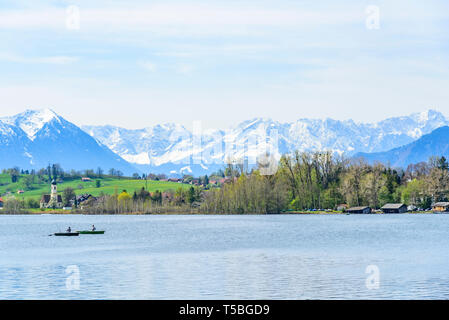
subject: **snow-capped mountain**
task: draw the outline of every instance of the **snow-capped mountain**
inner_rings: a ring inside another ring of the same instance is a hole
[[[226,130],[211,130],[194,134],[179,124],[165,124],[138,130],[131,130],[110,126],[85,126],[81,128],[126,160],[145,171],[162,172],[190,172],[201,174],[219,168],[229,159],[242,159],[245,155],[251,158],[250,165],[255,163],[254,159],[266,150],[261,140],[266,141],[272,152],[278,155],[296,150],[304,151],[327,150],[350,156],[358,152],[377,152],[384,151],[407,144],[438,128],[449,124],[448,120],[440,112],[428,110],[420,113],[415,113],[408,116],[391,118],[375,123],[357,123],[351,120],[342,121],[329,119],[302,119],[289,123],[282,123],[269,119],[257,118],[243,122]]]
[[[0,119],[3,122],[10,125],[15,126],[23,130],[23,131],[32,142],[36,138],[36,134],[42,129],[45,124],[49,123],[54,120],[61,123],[60,117],[50,109],[44,109],[38,111],[28,110],[23,113],[10,117]]]
[[[78,170],[102,168],[106,170],[114,168],[128,174],[138,171],[133,166],[119,156],[87,134],[75,125],[67,121],[49,109],[33,111],[29,110],[12,117],[0,118],[0,168],[6,168],[18,166],[24,169],[40,169],[51,163],[57,163],[67,170],[74,169]]]

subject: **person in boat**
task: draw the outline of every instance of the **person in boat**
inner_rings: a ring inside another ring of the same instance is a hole
[[[70,225],[66,231],[69,233],[71,233],[71,228]]]
[[[96,228],[93,224],[92,227],[92,231],[96,231]]]

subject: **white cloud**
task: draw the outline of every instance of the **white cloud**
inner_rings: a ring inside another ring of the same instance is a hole
[[[5,29],[28,29],[57,28],[65,28],[65,24],[66,14],[64,10],[52,8],[34,10],[30,9],[26,10],[2,10],[0,13],[0,28]]]
[[[380,8],[380,30],[365,29],[365,2],[350,0],[344,2],[282,1],[261,0],[256,2],[224,1],[195,2],[191,0],[175,4],[149,5],[144,2],[121,2],[76,0],[80,10],[80,30],[73,32],[66,28],[67,9],[28,4],[24,10],[0,9],[0,27],[6,40],[0,44],[0,51],[15,54],[0,54],[3,78],[0,79],[10,87],[0,87],[0,93],[5,105],[18,111],[25,107],[50,106],[58,111],[67,110],[67,118],[83,123],[85,112],[92,114],[91,122],[114,123],[127,127],[138,127],[170,120],[189,124],[192,116],[199,116],[211,126],[222,126],[256,116],[271,117],[283,121],[299,117],[316,117],[353,118],[357,120],[384,118],[393,114],[405,114],[432,106],[449,114],[447,87],[448,71],[447,31],[448,2],[374,1]],[[47,73],[43,84],[38,68],[25,68],[10,62],[36,64],[74,64],[64,68],[64,80],[59,74]],[[143,71],[155,74],[146,78]],[[128,112],[120,112],[125,106]]]
[[[73,63],[79,60],[79,57],[63,56],[59,56],[37,57],[24,57],[19,55],[9,54],[0,54],[0,60],[19,63],[42,64],[68,64]]]
[[[107,32],[111,30],[136,30],[170,34],[194,33],[198,34],[227,33],[245,33],[249,31],[247,27],[292,27],[316,25],[350,23],[356,21],[363,21],[363,13],[356,10],[344,10],[328,12],[304,10],[274,9],[262,9],[257,6],[245,7],[233,5],[177,4],[175,5],[159,5],[134,7],[98,9],[80,7],[80,16],[81,30],[88,32]],[[67,14],[66,9],[48,8],[50,9],[26,10],[22,11],[14,10],[3,10],[0,14],[0,27],[12,29],[27,28],[50,28],[63,30],[66,26]]]
[[[211,2],[206,4],[194,1],[184,2],[157,4],[152,5],[135,3],[132,7],[127,3],[112,3],[103,4],[101,8],[95,8],[90,4],[82,4],[77,7],[80,11],[81,29],[87,32],[107,32],[113,30],[136,30],[180,34],[193,32],[199,34],[249,32],[252,27],[287,27],[291,28],[306,27],[317,27],[358,23],[363,27],[366,17],[365,6],[358,2],[349,2],[342,4],[328,3],[323,11],[323,5],[307,4],[286,4],[281,2],[277,5],[256,2],[250,3],[223,3]],[[10,9],[5,9],[0,12],[0,28],[32,28],[39,29],[44,28],[65,29],[68,16],[67,8],[58,8],[50,6],[45,8],[40,7],[33,9],[28,6],[24,10]],[[422,21],[432,21],[447,18],[448,14],[444,9],[448,6],[435,1],[423,3],[400,0],[393,2],[383,2],[379,4],[381,21],[397,22],[405,24],[412,30],[417,20]]]
[[[46,57],[29,59],[30,62],[39,63],[59,64],[69,64],[75,62],[79,60],[80,59],[76,57],[60,56],[55,56],[51,57]]]
[[[140,65],[141,66],[146,70],[150,72],[155,72],[157,68],[156,64],[153,63],[148,61],[144,61],[139,63]]]
[[[174,69],[177,73],[184,74],[189,74],[193,72],[195,68],[193,65],[187,64],[179,64],[175,66]]]
[[[166,66],[165,69],[167,70],[171,70],[177,73],[182,74],[188,74],[192,73],[195,69],[194,65],[185,63],[181,63],[171,66]],[[158,68],[158,66],[154,63],[147,61],[143,61],[138,63],[141,67],[147,71],[151,72],[155,72]]]

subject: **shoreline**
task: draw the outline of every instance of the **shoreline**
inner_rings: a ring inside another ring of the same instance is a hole
[[[449,212],[443,212],[423,211],[399,213],[379,213],[357,214],[353,213],[351,214],[344,212],[316,212],[296,211],[292,212],[270,213],[248,213],[244,214],[228,213],[214,213],[194,212],[190,212],[168,211],[163,212],[141,213],[87,213],[79,211],[75,212],[67,211],[56,210],[52,211],[26,212],[8,213],[0,211],[0,215],[28,215],[32,216],[51,215],[91,215],[95,216],[110,215],[138,216],[147,215],[194,215],[217,216],[238,216],[271,215],[358,215],[362,216],[369,215],[422,215],[433,214],[437,215],[444,214],[449,214]]]

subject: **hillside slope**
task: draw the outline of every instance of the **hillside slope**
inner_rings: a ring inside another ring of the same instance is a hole
[[[353,157],[361,157],[365,159],[370,163],[376,162],[381,162],[385,164],[389,164],[394,167],[400,167],[404,168],[413,163],[417,163],[423,161],[428,161],[429,157],[434,156],[444,156],[449,159],[449,126],[444,126],[433,131],[429,134],[423,136],[419,139],[411,143],[385,152],[373,153],[358,153]]]

